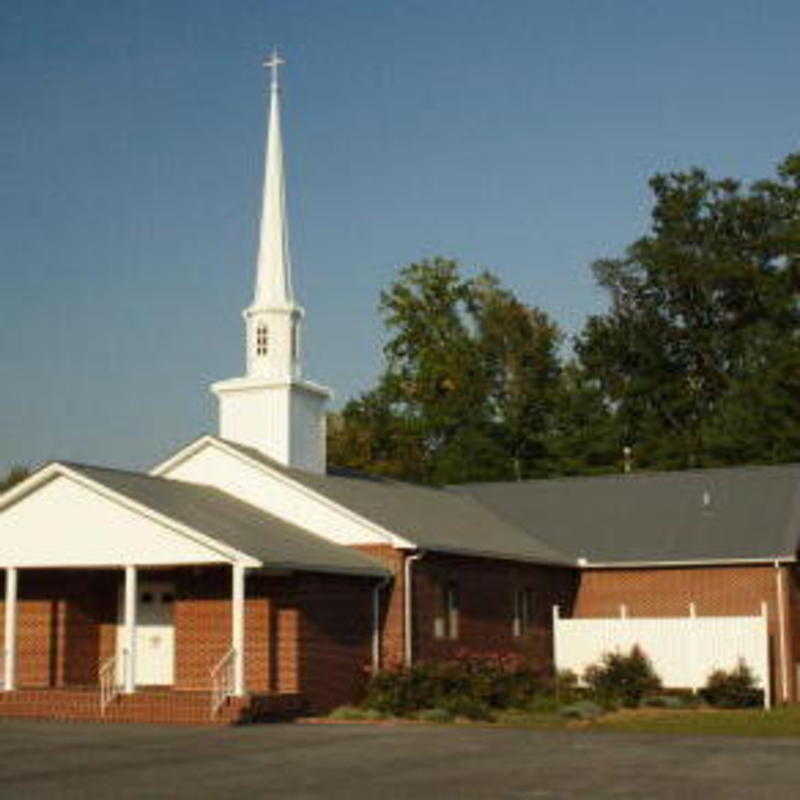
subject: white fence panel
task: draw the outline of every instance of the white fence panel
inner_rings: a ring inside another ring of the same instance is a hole
[[[717,669],[732,670],[742,659],[758,679],[758,686],[765,690],[765,704],[769,706],[770,697],[767,615],[752,616],[657,618],[638,618],[634,617],[561,619],[554,607],[554,657],[557,670],[571,670],[581,676],[588,666],[599,662],[606,652],[627,652],[637,644],[649,658],[665,687],[699,689],[705,684],[710,673]]]

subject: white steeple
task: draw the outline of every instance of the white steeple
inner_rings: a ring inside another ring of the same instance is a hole
[[[280,115],[280,92],[278,76],[278,69],[285,62],[275,49],[263,65],[271,69],[270,98],[270,107],[267,144],[265,156],[265,175],[257,268],[257,276],[253,307],[292,307],[293,303],[286,203],[285,183]]]
[[[220,436],[257,449],[285,465],[317,472],[325,471],[325,402],[330,396],[330,390],[301,379],[301,322],[305,311],[295,303],[292,290],[283,152],[280,117],[280,92],[277,69],[285,63],[274,49],[263,65],[271,70],[270,105],[255,290],[252,303],[243,313],[246,331],[246,377],[216,383],[211,388],[219,399]]]

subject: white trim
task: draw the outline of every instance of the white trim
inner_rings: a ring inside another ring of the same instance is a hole
[[[795,556],[777,556],[779,557],[761,558],[715,559],[701,559],[681,561],[653,561],[591,562],[584,558],[578,559],[578,566],[587,569],[610,569],[656,567],[720,566],[733,565],[760,564],[769,565],[777,563],[792,563],[797,560]]]
[[[34,491],[57,476],[66,477],[112,502],[157,523],[194,543],[210,550],[229,562],[240,562],[252,567],[262,567],[262,562],[213,538],[179,522],[108,487],[59,462],[54,462],[33,475],[0,498],[0,510]]]
[[[764,620],[765,647],[767,652],[769,652],[769,628],[768,605],[766,600],[761,600],[761,615]],[[765,710],[770,710],[772,706],[772,681],[768,678],[764,683],[764,706]]]
[[[136,685],[136,645],[137,589],[137,573],[135,565],[126,565],[124,572],[123,610],[124,644],[122,656],[124,689],[125,694],[134,694]]]
[[[333,393],[330,389],[309,381],[289,378],[279,379],[246,376],[219,381],[211,385],[211,390],[214,394],[218,395],[230,392],[253,391],[274,388],[295,388],[313,395],[333,399]]]
[[[397,535],[339,503],[293,479],[282,471],[250,457],[213,436],[205,435],[160,464],[152,468],[149,473],[152,476],[162,476],[174,467],[178,466],[206,446],[211,446],[232,457],[267,474],[286,485],[291,487],[306,497],[329,509],[331,509],[366,528],[371,532],[380,536],[397,549],[415,549],[419,546],[411,541]]]
[[[18,588],[18,570],[14,567],[7,567],[5,571],[5,608],[4,631],[4,665],[3,690],[8,691],[15,689],[16,683],[17,606]]]

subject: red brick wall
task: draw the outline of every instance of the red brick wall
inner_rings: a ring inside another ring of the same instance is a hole
[[[98,660],[106,654],[106,646],[115,628],[117,582],[115,573],[99,570],[19,570],[17,648],[17,685],[35,687],[49,687],[92,684],[96,681]],[[0,647],[3,647],[4,626],[0,625]],[[0,602],[0,619],[4,619],[4,602]],[[4,578],[0,578],[1,591],[4,598]]]
[[[413,565],[413,648],[415,660],[446,658],[463,649],[473,652],[514,651],[526,656],[532,664],[548,671],[552,665],[552,605],[558,604],[571,612],[577,579],[576,571],[511,561],[447,555],[430,553]],[[434,620],[441,605],[440,588],[443,583],[451,583],[457,587],[459,601],[458,635],[455,640],[435,638]],[[530,628],[523,636],[513,636],[514,594],[516,589],[530,589],[533,597]]]
[[[372,627],[372,591],[375,584],[375,579],[305,573],[297,578],[296,600],[300,615],[299,654],[300,658],[299,689],[312,709],[323,711],[342,704],[353,702],[362,691],[371,657]]]
[[[370,656],[372,579],[343,577],[309,573],[297,573],[287,577],[251,576],[246,581],[245,636],[245,672],[247,690],[257,692],[300,693],[312,708],[323,710],[351,701],[363,683],[364,667]],[[176,651],[176,688],[208,688],[210,669],[230,646],[230,568],[182,571],[175,611]]]
[[[686,616],[689,612],[689,603],[694,601],[697,614],[703,616],[755,615],[761,613],[761,601],[767,601],[769,619],[770,651],[774,696],[781,701],[780,643],[776,570],[772,565],[718,566],[645,569],[583,570],[574,611],[575,617],[596,617],[619,616],[621,604],[626,604],[629,616]],[[787,674],[790,698],[795,698],[793,641],[796,648],[799,635],[793,622],[790,608],[786,607],[785,623],[790,667]],[[790,584],[797,585],[791,570],[783,569],[788,601]]]
[[[391,581],[381,590],[381,611],[380,616],[381,638],[381,666],[386,667],[402,664],[404,659],[404,641],[405,613],[404,609],[405,575],[404,565],[407,554],[388,545],[362,545],[355,548],[379,561],[391,571]]]

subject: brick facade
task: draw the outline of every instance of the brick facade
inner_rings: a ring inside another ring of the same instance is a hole
[[[301,694],[310,708],[325,710],[352,700],[361,688],[371,656],[372,628],[372,591],[376,580],[310,573],[297,573],[285,576],[247,576],[245,608],[245,682],[249,692],[288,695]],[[117,606],[122,580],[121,570],[46,570],[20,569],[18,604],[17,686],[32,688],[55,688],[96,685],[98,662],[116,652]],[[229,567],[140,571],[138,580],[171,580],[177,586],[173,615],[175,634],[175,690],[209,690],[211,669],[231,646],[231,577]],[[0,601],[0,619],[4,613],[4,603]],[[0,648],[4,629],[0,624]]]
[[[552,604],[563,605],[566,614],[571,612],[577,586],[576,570],[549,567],[513,561],[432,553],[426,553],[412,564],[413,660],[430,660],[450,657],[462,650],[478,653],[497,651],[518,651],[549,669],[552,658]],[[358,549],[382,561],[393,573],[392,583],[383,591],[381,609],[382,665],[403,664],[405,625],[405,561],[410,555],[386,546],[360,546]],[[434,629],[435,620],[440,611],[440,588],[444,582],[457,587],[459,606],[459,629],[456,639],[436,638]],[[516,589],[530,589],[535,600],[530,629],[520,636],[513,635],[514,593]]]
[[[451,657],[460,650],[478,653],[498,651],[513,651],[525,656],[544,670],[549,670],[552,663],[552,605],[558,604],[571,611],[578,578],[574,570],[554,568],[520,562],[429,553],[413,565],[413,649],[415,660],[430,660]],[[457,634],[455,638],[436,637],[435,620],[443,611],[442,589],[445,585],[452,587],[457,595]],[[514,633],[514,594],[516,590],[528,590],[533,600],[528,629],[519,636]]]
[[[552,606],[558,603],[564,616],[590,617],[617,616],[622,603],[630,616],[684,616],[693,602],[698,615],[759,614],[762,599],[768,606],[773,685],[776,699],[783,700],[777,572],[773,565],[645,569],[573,570],[502,560],[427,553],[413,563],[413,654],[416,661],[451,657],[460,652],[516,651],[547,670],[552,664]],[[321,711],[357,699],[372,661],[373,593],[379,579],[306,573],[247,576],[245,604],[245,675],[248,692],[286,697],[300,695],[308,708]],[[20,570],[18,622],[18,682],[20,687],[55,688],[96,684],[98,661],[115,652],[117,605],[122,579],[121,570]],[[230,647],[231,607],[231,574],[227,566],[140,572],[140,578],[175,581],[175,689],[208,691],[211,668]],[[360,547],[389,567],[394,577],[380,592],[381,658],[384,665],[402,663],[404,652],[404,564],[409,554],[387,547]],[[795,666],[800,656],[800,570],[782,566],[786,671],[789,699],[796,699]],[[435,621],[442,613],[442,586],[456,587],[458,602],[458,631],[454,639],[436,630]],[[514,591],[531,590],[530,626],[524,635],[514,635]]]

